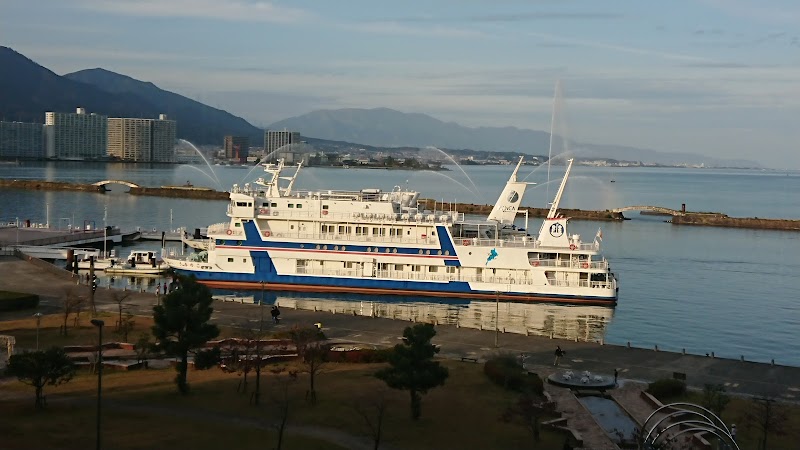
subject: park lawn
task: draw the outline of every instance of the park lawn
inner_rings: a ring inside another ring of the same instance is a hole
[[[737,443],[741,449],[755,449],[759,448],[762,432],[755,426],[748,426],[746,416],[748,411],[755,411],[755,401],[752,397],[736,396],[729,393],[730,401],[721,414],[721,418],[727,425],[736,424],[737,430]],[[800,405],[792,403],[779,403],[780,407],[784,408],[787,414],[787,421],[783,428],[786,435],[782,436],[772,432],[768,437],[767,449],[789,449],[798,448],[797,440],[800,435]],[[702,405],[703,401],[702,391],[691,390],[682,396],[661,401],[665,404],[676,402],[685,402]]]
[[[480,364],[443,361],[452,373],[445,386],[433,390],[423,397],[421,421],[411,421],[408,392],[386,389],[383,383],[371,376],[382,365],[330,364],[317,379],[318,404],[312,407],[304,400],[309,378],[301,373],[295,382],[285,375],[275,375],[267,369],[262,375],[262,403],[260,407],[249,406],[249,394],[236,393],[240,377],[214,369],[203,371],[190,370],[188,378],[193,394],[181,397],[175,390],[173,370],[105,371],[103,379],[104,400],[111,405],[126,405],[128,409],[104,413],[104,427],[116,427],[114,445],[109,441],[109,448],[163,448],[174,443],[171,429],[186,430],[187,435],[198,430],[198,448],[211,448],[212,443],[220,443],[216,436],[227,436],[226,444],[249,448],[250,442],[274,443],[272,430],[249,430],[275,421],[279,395],[285,386],[289,395],[289,426],[314,426],[368,438],[368,430],[353,406],[358,399],[373,400],[384,391],[388,402],[384,430],[384,443],[395,448],[435,449],[492,448],[532,448],[532,438],[523,426],[502,423],[500,416],[505,407],[513,402],[515,395],[487,382]],[[54,388],[44,388],[51,406],[40,415],[48,422],[58,422],[63,434],[60,442],[91,442],[94,405],[97,378],[84,370],[70,383]],[[0,404],[3,411],[22,410],[26,414],[10,414],[9,427],[32,430],[37,416],[33,411],[33,389],[14,382],[3,386],[12,387],[18,397],[12,403]],[[541,442],[535,448],[562,448],[565,436],[543,429]],[[139,447],[131,444],[142,430],[160,430]],[[305,446],[292,447],[299,436],[285,435],[286,448],[332,448],[309,443]],[[65,398],[80,399],[77,404],[67,404]],[[23,393],[31,395],[27,402],[18,398]],[[254,380],[251,374],[249,388],[252,393]],[[198,427],[205,420],[212,426]],[[37,448],[53,447],[45,442]],[[246,432],[239,433],[235,428],[244,428]],[[206,429],[215,431],[206,437]],[[181,448],[189,448],[181,441]]]

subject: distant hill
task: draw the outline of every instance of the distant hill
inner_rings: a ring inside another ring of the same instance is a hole
[[[524,130],[513,127],[496,128],[490,127],[469,128],[450,122],[445,122],[424,114],[414,113],[405,113],[386,108],[366,109],[321,110],[290,118],[271,124],[268,129],[279,130],[283,128],[300,131],[302,135],[323,139],[354,142],[380,147],[398,147],[407,146],[416,147],[435,146],[444,148],[459,149],[514,151],[542,153],[542,149],[547,153],[549,142],[549,133],[542,131]]]
[[[298,131],[304,136],[313,136],[320,139],[354,142],[377,147],[418,147],[435,146],[440,148],[503,152],[518,152],[536,155],[547,155],[549,148],[549,133],[544,131],[521,129],[514,127],[481,127],[473,128],[439,120],[425,114],[401,112],[387,108],[365,109],[321,110],[290,118],[271,124],[268,129],[287,129]],[[761,167],[757,162],[745,160],[729,160],[682,152],[666,152],[624,146],[571,143],[572,152],[575,156],[583,158],[613,159],[625,161],[638,161],[649,164],[675,165],[680,164],[704,164],[709,167]]]
[[[0,46],[0,103],[0,120],[43,123],[46,111],[74,112],[77,107],[84,107],[89,112],[112,116],[150,116],[157,108],[142,98],[128,93],[110,94],[94,86],[65,78],[58,75],[9,48]]]
[[[146,82],[100,68],[82,70],[64,75],[68,79],[88,84],[114,95],[132,95],[144,100],[156,107],[150,117],[157,117],[157,113],[166,113],[169,118],[177,121],[177,133],[179,138],[183,138],[197,144],[213,144],[222,145],[224,135],[237,135],[250,137],[251,145],[258,146],[263,144],[263,131],[244,120],[223,110],[217,109],[172,92],[161,89],[151,82]]]

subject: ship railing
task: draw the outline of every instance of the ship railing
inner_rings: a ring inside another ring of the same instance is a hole
[[[351,235],[331,233],[295,233],[271,233],[272,238],[287,239],[317,240],[328,241],[328,249],[332,249],[336,245],[348,244],[365,245],[374,244],[378,247],[381,247],[381,252],[384,252],[383,247],[394,245],[411,245],[438,244],[438,240],[436,236],[431,236],[424,238],[418,238],[410,239],[406,237],[395,237],[360,235]]]
[[[450,225],[455,221],[463,220],[463,213],[442,212],[435,214],[424,214],[419,217],[411,214],[390,212],[386,213],[376,212],[335,212],[328,210],[310,210],[259,208],[255,211],[256,216],[262,218],[299,219],[322,220],[338,222],[345,224],[355,225],[366,223],[409,224],[439,224]],[[232,215],[233,208],[229,205],[227,214]]]
[[[218,223],[208,226],[207,230],[207,234],[209,235],[224,234],[234,236],[244,236],[244,231],[240,229],[231,228],[230,223]]]
[[[523,237],[507,239],[501,239],[466,237],[455,237],[452,239],[457,243],[476,246],[495,247],[520,247],[537,249],[542,248],[550,250],[558,250],[557,248],[541,245],[541,242],[531,237]],[[575,250],[592,251],[598,250],[598,247],[593,243],[578,243]]]
[[[533,258],[529,260],[529,264],[534,267],[554,267],[580,269],[608,269],[608,263],[605,259],[601,260],[573,260],[537,259]]]

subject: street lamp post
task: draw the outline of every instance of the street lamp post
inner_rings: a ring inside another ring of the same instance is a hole
[[[34,314],[34,317],[36,317],[36,349],[38,352],[39,348],[39,341],[40,321],[41,321],[42,313],[38,312]]]
[[[91,323],[98,328],[99,332],[98,343],[98,358],[97,362],[98,366],[97,404],[96,413],[96,450],[101,450],[101,435],[100,431],[101,427],[101,397],[102,375],[103,368],[102,351],[102,336],[104,321],[97,319],[92,319]]]
[[[498,347],[499,333],[499,296],[500,292],[496,290],[496,305],[495,326],[496,330],[495,335],[495,343],[494,343],[496,348]]]

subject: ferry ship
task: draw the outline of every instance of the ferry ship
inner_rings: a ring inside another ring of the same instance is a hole
[[[584,242],[578,234],[570,235],[567,230],[569,219],[558,213],[558,207],[573,164],[571,159],[554,200],[537,236],[514,224],[528,183],[516,179],[523,161],[521,157],[490,214],[484,219],[467,218],[456,210],[430,211],[419,208],[419,192],[397,187],[388,192],[379,189],[302,191],[293,189],[303,164],[298,165],[292,176],[284,176],[284,161],[264,165],[265,175],[252,183],[232,186],[227,213],[230,221],[209,226],[206,234],[210,239],[208,249],[187,258],[164,257],[165,262],[179,274],[192,275],[209,287],[225,289],[266,289],[292,291],[431,296],[436,297],[613,305],[617,299],[617,281],[600,249],[601,233],[591,242]]]

